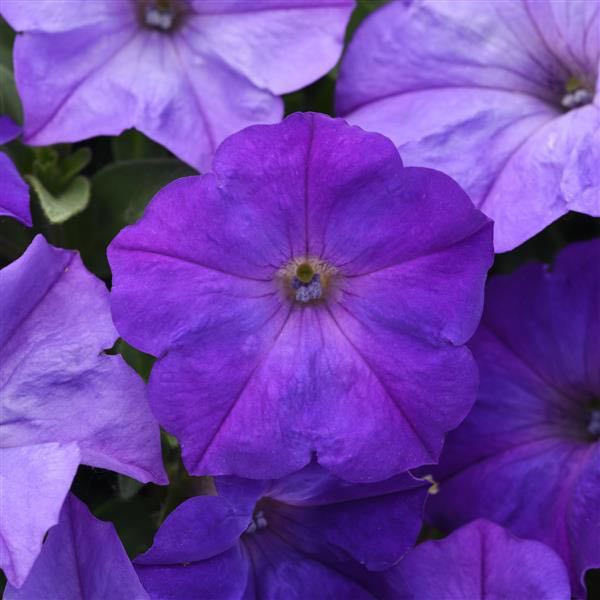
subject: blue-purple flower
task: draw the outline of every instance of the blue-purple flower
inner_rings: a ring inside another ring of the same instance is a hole
[[[329,475],[315,463],[294,474],[276,481],[253,481],[227,477],[215,479],[217,495],[196,497],[186,501],[168,516],[155,538],[153,548],[135,560],[135,566],[142,583],[153,599],[214,598],[222,599],[261,598],[334,598],[373,599],[373,587],[379,585],[368,569],[381,570],[389,567],[405,554],[414,543],[419,531],[428,484],[405,474],[374,484],[349,484]]]
[[[337,109],[348,121],[389,136],[397,145],[407,164],[433,167],[449,174],[462,185],[477,206],[495,221],[494,238],[497,251],[507,251],[527,240],[570,209],[600,217],[600,178],[597,159],[600,118],[597,89],[600,60],[600,12],[597,0],[569,1],[533,0],[417,0],[410,2],[392,2],[366,20],[353,39],[343,60],[337,92]]]
[[[20,176],[16,168],[8,156],[4,153],[0,151],[0,216],[6,216],[14,218],[28,226],[32,225],[29,203],[29,193],[27,185]],[[8,142],[17,137],[20,133],[20,128],[12,121],[8,117],[0,116],[0,145]]]
[[[102,352],[112,347],[117,337],[110,315],[108,293],[103,283],[87,272],[76,253],[50,247],[42,236],[37,236],[24,255],[0,272],[0,392],[1,458],[0,513],[0,564],[12,586],[22,586],[40,550],[46,531],[58,521],[61,508],[79,463],[114,470],[142,481],[166,482],[161,458],[159,428],[148,407],[143,382],[119,356],[108,356]]]
[[[214,149],[227,136],[253,123],[280,121],[284,107],[279,95],[299,89],[322,76],[335,65],[341,53],[345,28],[354,4],[353,0],[60,0],[45,1],[3,0],[0,13],[19,32],[14,49],[15,80],[24,107],[24,139],[28,144],[39,145],[76,141],[99,135],[115,135],[133,126],[195,167],[208,169]]]
[[[216,154],[212,173],[173,182],[157,195],[138,224],[124,229],[112,243],[108,253],[113,273],[112,310],[118,330],[131,345],[158,357],[149,382],[150,404],[161,425],[181,441],[184,462],[191,474],[233,475],[264,479],[286,475],[307,465],[313,457],[337,476],[355,481],[379,481],[416,466],[437,461],[445,432],[459,425],[475,399],[477,376],[472,356],[464,346],[479,322],[484,280],[492,258],[491,225],[450,178],[430,169],[404,168],[393,143],[378,134],[369,134],[323,115],[297,113],[278,125],[251,127],[227,139]]]
[[[493,278],[488,285],[485,310],[481,325],[470,345],[479,364],[481,383],[478,399],[473,410],[462,425],[449,435],[435,479],[439,479],[440,493],[431,500],[430,514],[435,523],[444,528],[453,527],[478,517],[485,517],[502,524],[521,537],[537,539],[551,546],[561,555],[568,567],[575,596],[584,597],[583,579],[587,569],[600,567],[600,283],[600,240],[567,246],[551,268],[537,264],[527,265],[511,275]]]
[[[466,525],[442,540],[425,542],[419,545],[386,574],[388,589],[383,597],[390,600],[497,600],[527,599],[546,600],[569,600],[570,595],[568,575],[563,562],[552,549],[539,542],[514,538],[508,531],[490,521],[478,520]]]
[[[143,588],[112,524],[100,521],[92,516],[85,505],[70,493],[61,508],[59,523],[49,531],[41,552],[25,584],[19,589],[8,584],[4,594],[4,600],[121,600],[148,600],[149,596]]]

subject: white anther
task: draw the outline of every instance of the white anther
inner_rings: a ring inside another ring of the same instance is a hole
[[[164,30],[169,30],[173,26],[174,18],[173,13],[158,10],[155,6],[150,5],[146,8],[145,15],[145,21],[148,26],[158,28]]]

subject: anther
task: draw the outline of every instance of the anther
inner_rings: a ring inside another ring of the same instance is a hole
[[[590,420],[587,428],[588,432],[594,436],[600,436],[600,409],[592,409]]]
[[[246,529],[246,533],[253,533],[256,531],[267,527],[268,523],[263,511],[259,509],[253,516],[252,520]]]

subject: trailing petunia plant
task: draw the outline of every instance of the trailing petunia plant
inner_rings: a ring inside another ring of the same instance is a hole
[[[600,0],[0,0],[0,591],[7,600],[584,600],[600,595],[600,206]]]

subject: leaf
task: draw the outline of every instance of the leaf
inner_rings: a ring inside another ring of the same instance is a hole
[[[22,123],[23,116],[21,104],[16,87],[13,74],[4,64],[0,63],[0,114],[8,116],[17,123]]]
[[[64,157],[60,164],[61,177],[64,182],[68,181],[81,171],[90,163],[92,156],[91,148],[86,147],[82,147]]]
[[[180,177],[197,174],[195,170],[180,161],[173,159],[150,159],[137,161],[126,161],[108,166],[97,173],[92,179],[92,193],[94,203],[101,205],[102,211],[108,219],[102,224],[106,227],[110,240],[123,227],[136,221],[143,213],[146,206],[154,195],[163,187],[170,182]]]
[[[124,227],[134,222],[141,216],[152,197],[163,187],[177,178],[198,174],[195,170],[179,160],[172,158],[162,158],[120,162],[111,164],[98,172],[91,178],[91,199],[89,209],[68,223],[71,242],[81,253],[86,266],[101,278],[107,278],[110,274],[105,252],[107,246],[116,234]]]
[[[20,100],[17,92],[13,73],[12,62],[12,50],[14,41],[15,33],[4,20],[0,18],[0,114],[9,116],[14,121],[18,123],[22,123],[22,109]]]
[[[138,131],[133,129],[125,131],[119,136],[111,140],[113,154],[116,161],[126,161],[157,158],[168,158],[168,152],[165,148],[148,138]]]
[[[81,212],[87,207],[90,197],[90,183],[88,179],[82,176],[75,177],[63,191],[55,196],[48,191],[37,177],[29,175],[27,179],[35,191],[45,215],[52,224],[58,224],[63,223],[76,214]]]

